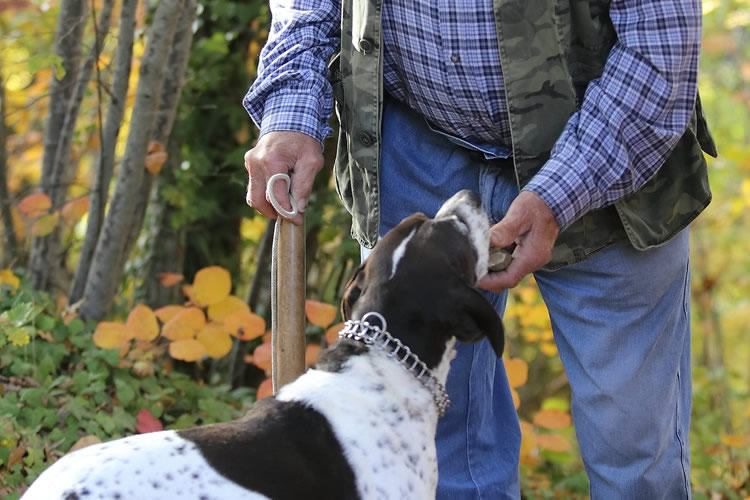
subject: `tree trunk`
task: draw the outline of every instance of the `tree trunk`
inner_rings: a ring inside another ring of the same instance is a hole
[[[161,95],[159,109],[151,141],[165,145],[171,134],[184,81],[184,77],[189,57],[192,39],[192,25],[195,19],[196,9],[195,0],[186,0],[175,33],[171,51],[168,60]],[[146,172],[143,177],[141,185],[138,192],[135,212],[129,228],[124,251],[121,257],[120,268],[124,266],[141,231],[150,199],[154,179],[157,175]]]
[[[115,57],[115,65],[110,92],[110,101],[101,135],[101,146],[92,184],[87,226],[77,266],[69,294],[69,303],[77,303],[83,296],[85,286],[104,217],[104,211],[108,196],[108,191],[114,166],[114,156],[116,143],[124,113],[131,70],[135,23],[135,14],[138,0],[122,0],[118,32],[118,41]]]
[[[180,287],[173,287],[167,288],[161,285],[159,274],[165,272],[182,273],[184,260],[185,232],[184,228],[174,228],[171,222],[175,209],[169,202],[159,196],[161,187],[175,182],[174,172],[179,166],[182,160],[180,152],[181,144],[174,134],[169,139],[167,146],[167,160],[156,181],[151,206],[148,241],[149,245],[144,263],[142,275],[142,292],[144,302],[152,308],[156,308],[175,303],[180,299]]]
[[[85,288],[83,302],[79,313],[82,318],[98,320],[102,319],[110,307],[122,275],[123,251],[128,244],[127,239],[135,212],[137,195],[143,179],[148,144],[154,130],[166,63],[173,39],[183,0],[161,0],[156,10],[153,23],[149,30],[148,42],[141,64],[138,87],[131,118],[131,126],[118,173],[116,187],[100,235]]]
[[[61,63],[65,73],[62,79],[53,76],[50,85],[49,111],[45,132],[41,182],[42,191],[52,197],[57,187],[52,181],[57,153],[67,111],[75,91],[75,84],[78,79],[82,41],[86,22],[87,8],[86,0],[62,0],[55,38],[55,52],[61,59]],[[33,238],[30,262],[30,278],[35,289],[48,290],[52,287],[51,275],[61,267],[59,236],[56,246],[52,237]]]
[[[11,202],[7,184],[7,157],[6,144],[7,134],[5,118],[6,117],[5,94],[4,82],[0,75],[0,212],[2,213],[3,234],[2,261],[0,261],[0,267],[6,267],[10,265],[17,259],[18,251],[18,245],[15,233],[11,211]],[[2,75],[1,65],[0,67],[0,74]]]

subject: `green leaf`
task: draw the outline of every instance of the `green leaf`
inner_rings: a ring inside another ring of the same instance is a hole
[[[71,335],[77,335],[83,330],[85,325],[83,321],[79,318],[74,318],[67,326],[69,331]]]
[[[48,315],[42,314],[37,319],[36,327],[40,330],[45,331],[50,331],[54,328],[57,323],[57,319]]]
[[[1,316],[5,318],[12,324],[19,327],[23,326],[31,322],[37,315],[41,313],[42,308],[30,302],[23,302],[16,305]]]
[[[127,382],[121,378],[115,378],[114,381],[116,389],[116,395],[118,399],[123,406],[127,406],[135,397],[136,393],[132,386]]]

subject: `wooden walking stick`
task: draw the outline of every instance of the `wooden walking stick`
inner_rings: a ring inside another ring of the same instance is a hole
[[[293,218],[298,212],[296,202],[290,194],[291,212],[284,209],[274,197],[272,188],[275,181],[284,180],[290,188],[290,177],[286,174],[276,174],[269,179],[267,186],[267,197],[278,213],[284,217],[279,216],[275,225],[272,254],[271,277],[272,352],[272,377],[273,393],[276,394],[282,386],[294,380],[305,371],[305,293],[306,283],[305,260],[305,240],[304,217],[302,225],[296,225],[283,217]]]

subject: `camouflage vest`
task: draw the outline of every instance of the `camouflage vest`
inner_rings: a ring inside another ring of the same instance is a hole
[[[607,56],[617,37],[608,16],[609,0],[494,0],[494,12],[512,131],[513,158],[519,187],[524,186],[546,161],[553,146],[571,115],[579,106],[588,82],[602,75]],[[346,208],[353,216],[352,236],[370,249],[377,241],[380,221],[379,189],[379,165],[383,92],[382,85],[383,57],[380,0],[343,0],[341,54],[330,66],[340,128],[335,173],[337,190]],[[659,172],[637,192],[620,199],[612,206],[589,212],[559,235],[548,270],[583,260],[592,253],[614,242],[629,240],[633,247],[643,250],[663,244],[689,224],[711,201],[704,151],[715,157],[716,151],[698,99],[689,127]]]

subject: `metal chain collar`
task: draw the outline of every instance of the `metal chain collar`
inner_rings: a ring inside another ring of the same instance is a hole
[[[369,312],[359,320],[347,320],[343,328],[339,333],[339,338],[345,338],[375,346],[384,350],[389,356],[397,361],[416,377],[419,382],[431,392],[440,417],[444,415],[450,404],[450,399],[444,387],[432,373],[425,363],[418,358],[407,346],[387,332],[387,324],[385,318],[378,312]],[[380,322],[380,326],[371,324],[368,318],[375,318]]]

